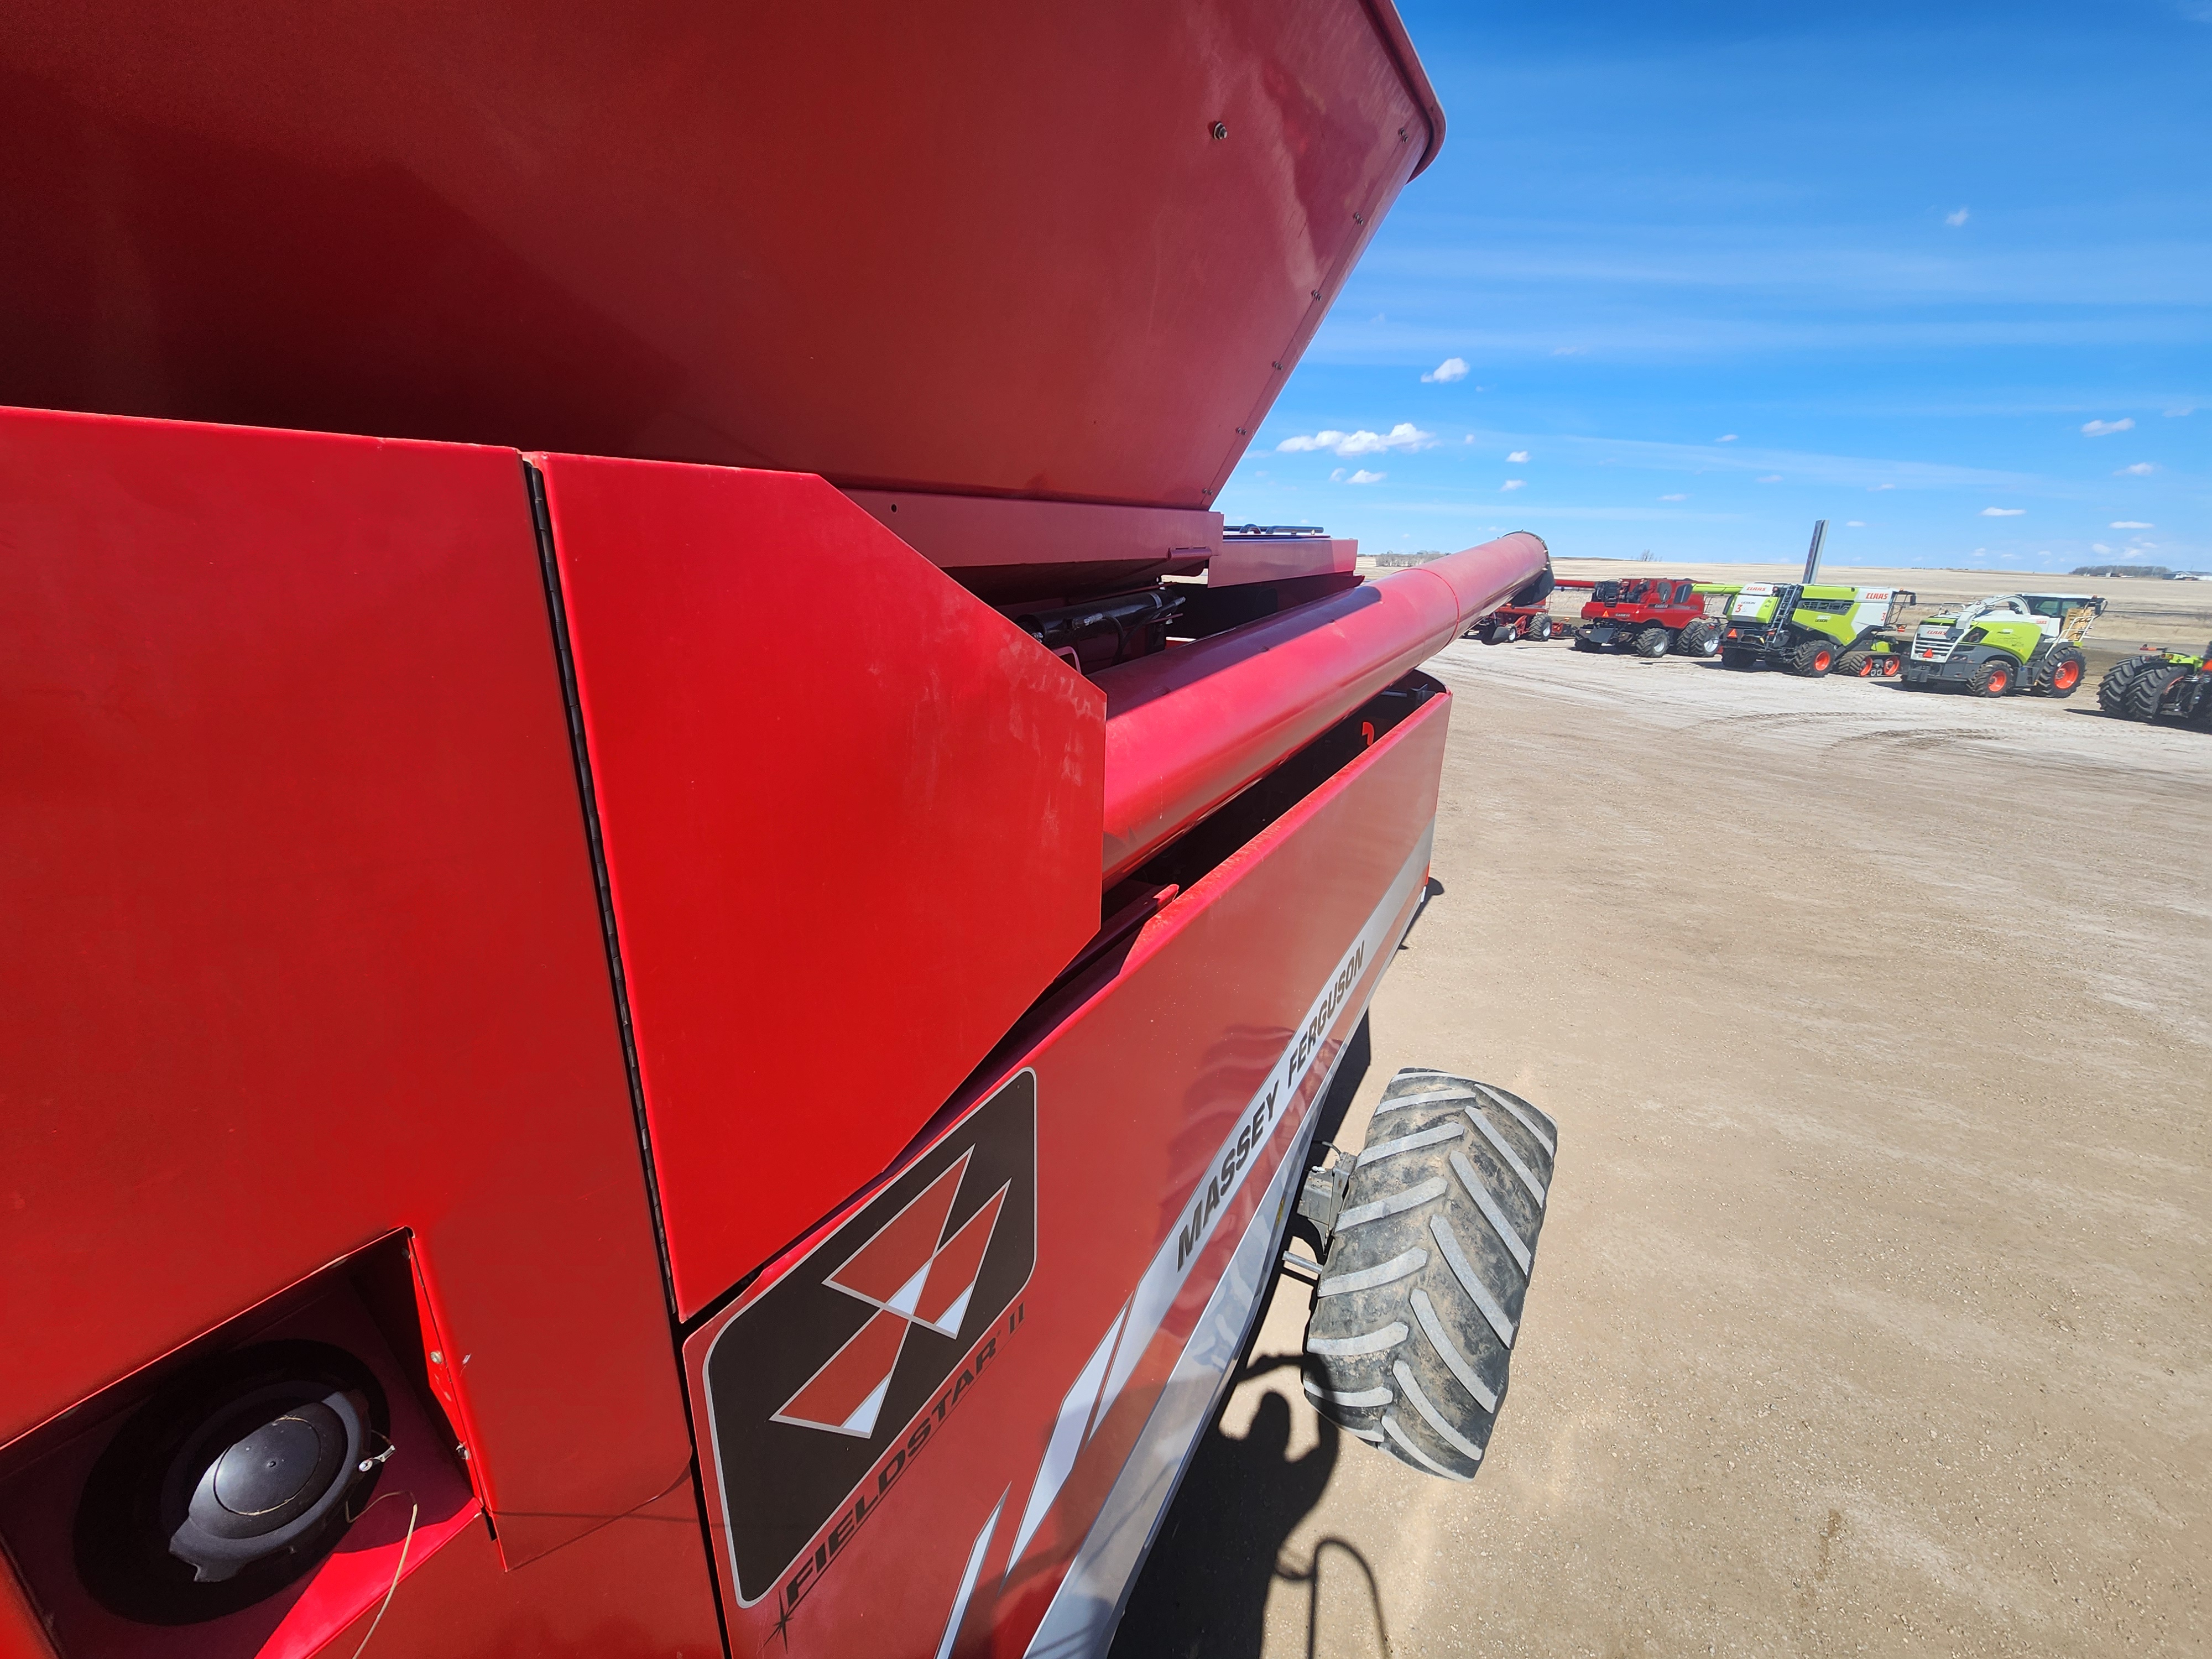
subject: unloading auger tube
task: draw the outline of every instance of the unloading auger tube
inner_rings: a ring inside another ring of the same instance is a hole
[[[1338,594],[1178,648],[1101,672],[1094,678],[1108,697],[1103,879],[1109,884],[1370,697],[1459,636],[1467,625],[1549,571],[1548,550],[1540,537],[1523,532],[1382,577]]]

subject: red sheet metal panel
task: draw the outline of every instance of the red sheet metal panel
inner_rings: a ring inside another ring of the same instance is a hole
[[[809,471],[856,483],[1206,507],[1382,215],[1436,141],[1434,101],[1399,30],[1360,0],[1135,0],[1084,8],[989,0],[950,8],[848,0],[793,6],[376,1],[305,9],[268,0],[184,9],[156,0],[15,0],[0,22],[0,222],[39,228],[0,241],[0,401]]]
[[[678,1301],[687,1317],[774,1254],[885,1167],[1096,929],[1103,698],[1093,687],[945,576],[817,477],[554,456],[543,461]]]
[[[1525,584],[1549,561],[1544,543],[1528,532],[1517,533],[1164,653],[1103,671],[1097,678],[1109,702],[1103,870],[1109,883],[1379,690],[1456,637],[1465,624]]]
[[[1085,972],[1042,1006],[891,1179],[841,1211],[753,1287],[686,1338],[686,1363],[733,1652],[757,1652],[775,1636],[793,1654],[872,1653],[896,1631],[906,1652],[933,1652],[967,1583],[966,1642],[1020,1654],[1138,1435],[1243,1229],[1364,1007],[1421,890],[1449,700],[1441,693],[1146,924],[1121,961]],[[949,1259],[972,1213],[1008,1188],[966,1317],[948,1334],[926,1324],[937,1267],[907,1316],[877,1310],[841,1283],[860,1253],[909,1243],[907,1224],[956,1168],[963,1188],[925,1231]],[[1258,1092],[1280,1074],[1291,1079],[1231,1200],[1209,1215],[1191,1256],[1178,1261],[1176,1244]],[[883,1377],[882,1407],[838,1428],[813,1419],[806,1391]],[[1082,1445],[1052,1459],[1072,1386],[1118,1331],[1124,1340],[1073,1410]],[[711,1358],[724,1342],[756,1369],[779,1371],[764,1391],[742,1374],[732,1388]],[[1364,933],[1375,937],[1317,1023],[1309,1023]],[[903,1326],[890,1361],[865,1349],[884,1322]],[[1164,1245],[1174,1284],[1147,1301]]]
[[[453,1368],[475,1478],[497,1512],[505,1559],[518,1565],[652,1499],[684,1475],[690,1452],[527,497],[517,457],[506,452],[9,411],[0,415],[0,498],[8,503],[0,578],[0,718],[7,801],[0,823],[0,1259],[7,1268],[8,1363],[0,1368],[0,1439],[25,1430],[322,1265],[396,1229],[411,1229]],[[664,1562],[651,1586],[677,1622],[713,1618],[695,1534],[656,1528]]]

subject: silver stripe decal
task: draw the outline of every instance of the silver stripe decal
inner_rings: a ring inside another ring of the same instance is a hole
[[[1008,1490],[1003,1492],[971,1548],[941,1640],[934,1659],[950,1659],[977,1581],[988,1546],[1000,1515]]]
[[[1304,1392],[1317,1401],[1349,1407],[1369,1407],[1390,1404],[1394,1397],[1388,1387],[1347,1392],[1334,1391],[1321,1388],[1310,1378],[1304,1378]]]
[[[1322,1296],[1355,1292],[1391,1283],[1420,1271],[1428,1263],[1428,1252],[1417,1247],[1383,1264],[1320,1281],[1316,1293]]]
[[[1504,1345],[1510,1350],[1514,1340],[1514,1326],[1474,1273],[1444,1218],[1432,1216],[1430,1225],[1449,1267],[1485,1316]]]
[[[1449,1159],[1462,1183],[1521,1268],[1525,1280],[1531,1271],[1532,1255],[1462,1154],[1455,1151]]]
[[[1471,1101],[1478,1097],[1468,1089],[1462,1087],[1429,1091],[1383,1100],[1376,1105],[1373,1116],[1402,1109],[1447,1101]]]
[[[1388,1158],[1462,1137],[1464,1133],[1463,1126],[1455,1120],[1402,1137],[1369,1147],[1359,1154],[1356,1167],[1363,1167]]]
[[[1540,1205],[1546,1201],[1546,1189],[1507,1145],[1486,1116],[1474,1108],[1469,1107],[1465,1109],[1480,1132],[1519,1179]]]
[[[1463,1482],[1472,1478],[1448,1468],[1436,1461],[1413,1443],[1393,1417],[1386,1416],[1383,1419],[1384,1431],[1393,1441],[1421,1466],[1436,1474],[1449,1480]]]
[[[1008,1573],[1021,1556],[1073,1468],[1100,1406],[1101,1388],[1124,1322],[1118,1317],[1085,1364],[1062,1403],[1054,1429],[1020,1520],[1006,1567]]]
[[[1358,1356],[1385,1351],[1395,1346],[1410,1334],[1404,1322],[1394,1322],[1376,1330],[1347,1338],[1309,1340],[1305,1346],[1308,1352],[1326,1357]]]
[[[1527,1129],[1549,1158],[1556,1158],[1556,1142],[1554,1137],[1530,1116],[1533,1107],[1524,1110],[1522,1103],[1498,1091],[1479,1085],[1481,1092],[1495,1103],[1503,1107]]]
[[[1452,1446],[1472,1461],[1479,1462],[1482,1455],[1481,1449],[1470,1443],[1451,1425],[1420,1389],[1409,1366],[1401,1360],[1395,1364],[1394,1370],[1401,1389],[1424,1418]]]
[[[1341,1212],[1335,1222],[1336,1232],[1395,1215],[1443,1195],[1447,1182],[1439,1176],[1414,1186]]]
[[[1416,1287],[1411,1298],[1415,1315],[1427,1339],[1443,1363],[1483,1409],[1495,1416],[1498,1407],[1497,1395],[1486,1385],[1471,1361],[1461,1352],[1443,1328],[1431,1301],[1425,1291]]]

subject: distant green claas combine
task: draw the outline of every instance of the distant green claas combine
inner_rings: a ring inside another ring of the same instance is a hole
[[[1838,670],[1856,675],[1896,677],[1904,659],[1893,630],[1904,608],[1916,602],[1916,595],[1905,590],[1817,584],[1816,580],[1826,520],[1816,522],[1802,580],[1795,584],[1745,584],[1702,588],[1728,595],[1719,654],[1724,667],[1747,671],[1768,663],[1807,678],[1819,678]]]
[[[1916,594],[1905,590],[1817,584],[1747,584],[1735,589],[1728,605],[1720,653],[1724,666],[1748,670],[1766,663],[1814,678],[1836,671],[1863,677],[1896,677],[1904,661],[1902,652],[1884,633],[1893,629],[1902,610],[1916,602]]]
[[[1956,684],[1975,696],[1998,696],[2022,690],[2063,699],[2079,688],[2087,670],[2081,642],[2106,605],[2103,597],[2085,594],[2039,593],[1990,596],[1948,615],[1928,617],[1911,636],[1903,684],[1916,690]]]

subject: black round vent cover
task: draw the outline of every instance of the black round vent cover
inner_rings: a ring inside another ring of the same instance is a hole
[[[80,1501],[74,1538],[79,1571],[88,1588],[109,1609],[139,1621],[174,1626],[221,1617],[258,1601],[301,1576],[335,1545],[376,1481],[389,1425],[384,1395],[368,1368],[343,1351],[319,1342],[289,1341],[259,1344],[198,1364],[179,1376],[137,1410],[95,1464]]]

